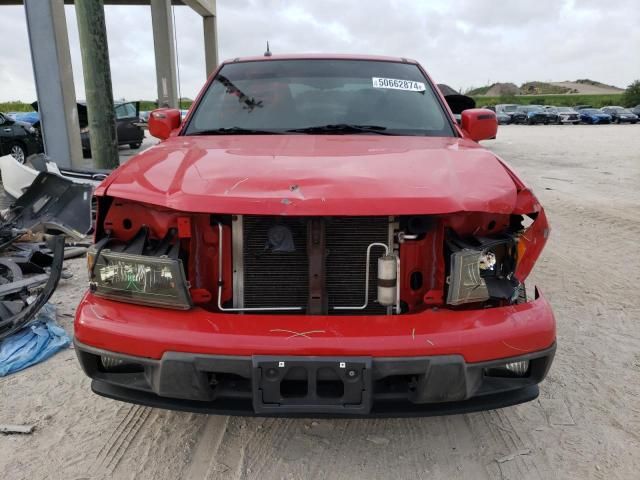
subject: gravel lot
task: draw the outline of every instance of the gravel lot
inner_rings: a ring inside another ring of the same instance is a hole
[[[440,418],[373,420],[318,420],[254,419],[208,416],[164,411],[120,403],[94,396],[70,348],[44,363],[0,380],[0,423],[34,423],[37,427],[33,434],[0,436],[0,471],[6,479],[62,478],[67,479],[95,478],[294,479],[482,478],[529,479],[639,478],[640,465],[640,302],[636,288],[640,281],[640,149],[640,125],[606,126],[502,126],[497,139],[485,144],[512,164],[534,188],[547,211],[552,228],[552,237],[528,284],[538,283],[554,307],[558,323],[558,350],[555,363],[537,401],[503,410]],[[61,323],[71,333],[73,311],[85,286],[84,261],[69,262],[76,278],[62,282],[54,297]]]

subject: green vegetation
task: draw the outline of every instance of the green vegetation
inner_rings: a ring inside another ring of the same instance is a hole
[[[8,102],[0,102],[0,112],[31,112],[33,109],[30,104],[19,101],[10,101]],[[140,111],[149,111],[157,108],[157,105],[155,101],[145,100],[140,100]],[[189,109],[194,100],[192,100],[184,97],[181,101],[181,109]]]
[[[19,101],[11,101],[5,102],[0,103],[0,111],[5,113],[10,112],[32,112],[33,110],[30,104]]]
[[[521,104],[525,105],[532,104],[562,106],[590,105],[596,108],[611,105],[621,105],[623,94],[567,94],[565,95],[515,95],[496,97],[472,96],[476,101],[478,106],[493,106],[497,104],[506,103]],[[639,100],[636,104],[640,103]]]
[[[635,107],[636,105],[640,105],[640,80],[637,80],[630,84],[622,95],[621,103],[627,107]]]

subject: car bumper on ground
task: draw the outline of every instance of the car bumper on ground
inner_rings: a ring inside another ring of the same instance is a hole
[[[524,304],[481,310],[462,310],[432,309],[422,313],[399,316],[323,316],[222,314],[196,309],[187,312],[164,310],[110,301],[87,294],[78,308],[76,319],[76,351],[84,371],[93,379],[92,388],[98,394],[125,401],[172,409],[214,413],[253,415],[383,415],[434,415],[497,408],[533,400],[538,394],[538,384],[546,375],[555,351],[555,321],[549,305],[537,292],[536,299]],[[519,377],[504,373],[504,364],[529,361],[527,373]]]

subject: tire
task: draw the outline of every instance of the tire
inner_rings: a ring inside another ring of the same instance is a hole
[[[16,159],[20,164],[25,164],[27,156],[26,148],[20,143],[15,142],[10,145],[8,150],[10,155]]]
[[[141,144],[142,143],[136,142],[138,143],[130,143],[129,146],[132,149],[136,149],[140,148]]]

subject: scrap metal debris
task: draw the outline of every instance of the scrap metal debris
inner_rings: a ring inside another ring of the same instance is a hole
[[[64,237],[58,236],[54,238],[51,264],[45,269],[46,273],[35,274],[28,277],[22,277],[23,272],[19,265],[6,256],[0,264],[0,339],[7,337],[29,323],[46,303],[53,293],[61,276],[64,257]]]
[[[79,184],[52,173],[42,171],[21,197],[17,199],[3,215],[3,224],[1,228],[0,241],[6,242],[5,237],[16,238],[21,233],[51,230],[63,233],[79,240],[84,239],[92,227],[91,203],[93,187],[87,184]]]
[[[18,425],[4,424],[0,424],[0,433],[5,434],[31,434],[35,429],[35,425]]]
[[[11,206],[0,214],[0,339],[6,338],[19,330],[33,320],[51,296],[61,278],[68,278],[70,274],[63,273],[63,258],[84,254],[88,245],[86,234],[92,229],[91,206],[92,185],[78,184],[52,173],[41,172],[34,181]],[[65,249],[65,235],[53,235],[47,232],[63,233],[75,240]]]

